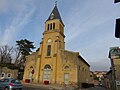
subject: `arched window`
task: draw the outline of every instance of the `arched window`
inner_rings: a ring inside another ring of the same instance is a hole
[[[52,30],[52,22],[50,25],[50,30]]]
[[[55,23],[53,23],[53,29],[55,29]]]
[[[49,30],[49,25],[48,23],[47,30]]]
[[[47,50],[47,56],[50,56],[51,54],[51,45],[48,45]]]
[[[45,65],[44,69],[51,69],[51,67],[48,63],[47,65]]]
[[[64,69],[67,70],[69,69],[69,66],[65,66]]]
[[[33,68],[33,66],[30,66],[30,68]]]
[[[2,78],[5,77],[5,73],[2,72],[1,76]]]
[[[9,78],[13,75],[10,73],[8,73],[7,76]]]

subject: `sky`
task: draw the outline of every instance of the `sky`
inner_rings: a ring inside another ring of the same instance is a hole
[[[91,65],[90,69],[94,71],[108,71],[110,68],[110,59],[108,58],[109,48],[112,47],[119,47],[120,45],[120,40],[114,37],[115,29],[115,20],[120,17],[120,3],[114,4],[113,0],[58,0],[57,5],[59,11],[63,21],[65,25],[65,49],[70,51],[79,52],[82,57]],[[45,26],[45,22],[48,18],[55,5],[55,0],[0,0],[0,46],[5,45],[14,46],[15,48],[16,40],[27,39],[34,42],[35,47],[38,48],[42,38]]]

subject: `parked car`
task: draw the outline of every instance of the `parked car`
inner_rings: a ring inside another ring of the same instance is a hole
[[[23,86],[19,80],[18,79],[10,78],[3,78],[5,79],[1,79],[0,82],[0,90],[22,90]]]

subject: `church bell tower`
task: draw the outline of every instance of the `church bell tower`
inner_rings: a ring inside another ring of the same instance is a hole
[[[38,69],[40,69],[38,73],[36,74],[38,75],[37,78],[39,78],[39,73],[40,73],[40,81],[43,82],[46,80],[52,83],[56,83],[57,81],[57,76],[58,66],[59,68],[58,64],[60,63],[60,59],[59,57],[60,53],[59,52],[60,50],[64,50],[65,49],[65,45],[64,38],[65,38],[64,31],[64,25],[59,12],[56,4],[53,9],[45,23],[45,29],[43,33],[43,37],[41,42],[40,45],[39,55],[40,59],[38,61]]]
[[[64,43],[65,45],[64,40],[65,37],[64,32],[64,25],[59,12],[57,7],[57,3],[54,8],[50,14],[48,18],[45,23],[45,30],[44,30],[42,42],[44,42],[44,44],[43,48],[47,55],[47,56],[52,55],[56,53],[57,53],[58,48],[59,49],[63,49],[64,51],[65,47]]]

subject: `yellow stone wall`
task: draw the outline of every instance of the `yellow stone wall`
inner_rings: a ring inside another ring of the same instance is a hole
[[[81,57],[78,52],[74,52],[65,50],[65,46],[64,37],[65,39],[64,30],[64,26],[60,21],[59,19],[53,19],[55,20],[50,20],[45,22],[45,31],[44,31],[42,40],[40,44],[40,48],[39,48],[38,52],[36,52],[32,54],[27,57],[25,69],[24,76],[23,80],[28,79],[29,79],[29,76],[32,68],[33,70],[34,68],[35,72],[32,77],[34,83],[42,83],[44,82],[43,77],[44,79],[45,70],[44,72],[45,65],[50,65],[51,68],[50,73],[50,83],[57,84],[61,84],[65,83],[65,75],[68,75],[69,77],[68,84],[75,83],[80,85],[80,84],[85,82],[88,83],[90,82],[90,76],[89,67],[90,67],[88,63],[82,58]],[[50,56],[47,56],[47,49],[48,45],[51,45],[51,52]],[[48,30],[48,24],[52,24],[55,23],[55,27],[54,29]],[[33,68],[30,67],[32,66]]]
[[[90,72],[90,83],[93,84],[94,82],[94,74],[91,70]]]
[[[35,80],[35,78],[37,70],[36,66],[37,64],[38,52],[36,52],[32,53],[32,54],[27,56],[26,59],[26,63],[24,73],[23,81],[25,81],[25,79],[30,79],[30,74],[33,69],[34,69],[35,72],[32,76],[34,82]]]
[[[79,80],[79,85],[81,85],[83,83],[91,83],[90,72],[90,66],[85,63],[87,61],[83,62],[85,61],[81,58],[79,58],[79,63],[78,68],[79,66],[79,72],[78,76]]]
[[[69,73],[69,84],[72,83],[76,83],[80,85],[82,83],[90,83],[90,76],[89,69],[89,65],[86,64],[82,59],[78,57],[79,55],[79,53],[77,52],[73,52],[65,50],[59,49],[58,48],[57,54],[53,54],[49,57],[47,57],[43,51],[44,54],[39,55],[41,50],[40,48],[39,50],[39,54],[38,53],[37,51],[37,53],[33,53],[33,54],[27,57],[26,65],[24,75],[24,80],[27,79],[29,79],[29,75],[31,70],[31,67],[32,65],[35,70],[35,74],[33,76],[33,82],[38,83],[43,83],[44,67],[47,63],[48,64],[51,66],[52,70],[51,71],[51,76],[50,83],[55,83],[60,84],[64,83],[64,75],[65,73]],[[65,66],[69,66],[71,68],[67,70],[64,69]],[[41,45],[42,47],[42,44]]]
[[[58,66],[57,71],[58,71],[57,74],[58,78],[57,76],[57,83],[60,83],[58,84],[63,83],[64,83],[64,74],[67,74],[68,72],[69,76],[69,84],[72,82],[77,83],[78,82],[77,79],[77,65],[75,65],[76,63],[75,59],[76,61],[77,59],[76,55],[77,57],[77,53],[63,50],[61,50],[60,49],[59,54],[60,52],[58,62],[57,68]],[[69,69],[65,69],[65,66],[69,66]]]
[[[18,70],[16,69],[12,70],[14,69],[10,69],[6,67],[2,67],[1,70],[2,73],[1,74],[4,73],[5,75],[4,79],[5,78],[9,77],[8,76],[8,74],[11,74],[11,78],[17,78],[18,72]],[[1,75],[0,76],[0,78],[2,78]]]

